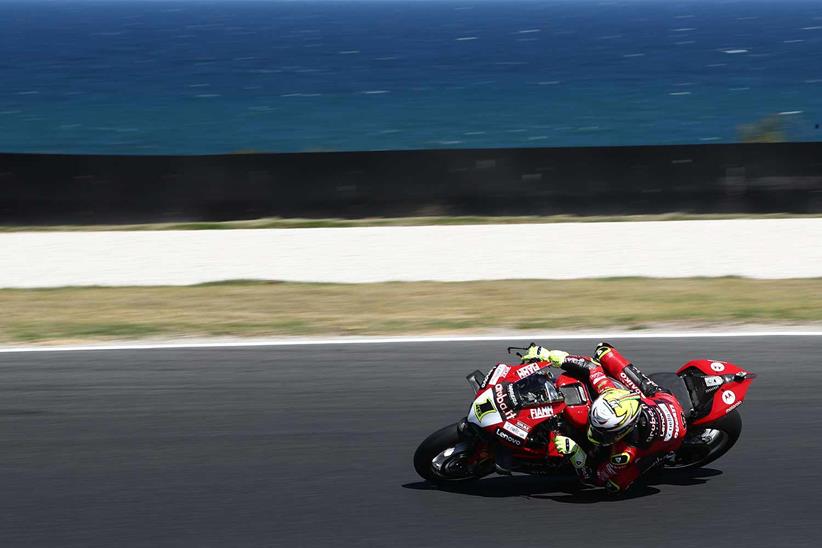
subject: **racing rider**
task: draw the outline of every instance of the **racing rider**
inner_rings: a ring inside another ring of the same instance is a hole
[[[546,361],[577,376],[587,376],[599,397],[591,405],[587,438],[575,440],[565,435],[556,435],[554,445],[559,453],[567,456],[582,482],[589,485],[604,486],[609,492],[625,491],[638,477],[658,463],[666,454],[679,448],[686,434],[686,423],[681,405],[673,395],[661,388],[607,343],[599,343],[593,358],[568,354],[562,351],[545,349],[532,343],[522,358],[523,362]],[[610,378],[617,380],[628,389],[618,388]]]

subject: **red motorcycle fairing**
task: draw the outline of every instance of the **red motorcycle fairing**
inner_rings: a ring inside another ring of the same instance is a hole
[[[675,374],[682,376],[691,374],[712,379],[706,379],[706,383],[715,382],[717,387],[713,393],[710,411],[704,416],[690,423],[691,426],[697,426],[713,422],[735,409],[742,403],[752,381],[757,375],[748,372],[736,365],[726,361],[716,360],[699,359],[690,361],[683,365]]]
[[[519,459],[543,459],[547,457],[563,458],[556,452],[552,442],[556,432],[550,432],[550,441],[547,446],[532,447],[527,444],[530,434],[538,425],[561,414],[575,428],[583,429],[587,427],[590,397],[587,387],[577,379],[564,374],[559,375],[555,382],[556,388],[565,394],[565,401],[557,401],[542,405],[527,407],[514,411],[507,390],[512,384],[550,365],[547,361],[538,363],[514,365],[499,364],[490,371],[477,394],[468,414],[468,421],[480,426],[490,434],[494,435],[497,442],[512,449]]]

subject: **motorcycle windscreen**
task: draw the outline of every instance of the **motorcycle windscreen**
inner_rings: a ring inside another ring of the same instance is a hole
[[[513,391],[520,407],[529,407],[563,401],[563,397],[559,392],[553,382],[553,377],[548,373],[547,375],[538,373],[527,376],[513,384]]]

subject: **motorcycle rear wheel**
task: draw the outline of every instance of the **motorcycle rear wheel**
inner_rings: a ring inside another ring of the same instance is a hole
[[[474,448],[473,441],[464,439],[458,429],[458,423],[454,423],[431,434],[421,443],[415,452],[413,461],[416,472],[424,479],[437,484],[448,483],[476,479],[488,474],[488,472],[481,472],[476,465],[469,464],[467,460],[473,453]]]
[[[665,469],[692,469],[702,467],[718,459],[730,450],[737,441],[741,433],[742,425],[741,417],[737,410],[733,410],[720,419],[704,427],[689,433],[683,445],[677,452],[673,462],[664,464]]]

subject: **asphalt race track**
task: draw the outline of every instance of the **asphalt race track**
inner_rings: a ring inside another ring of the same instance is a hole
[[[414,449],[428,433],[463,416],[471,397],[464,374],[505,359],[506,342],[309,346],[219,349],[12,353],[0,355],[0,537],[1,546],[467,546],[747,546],[816,546],[822,507],[822,369],[819,337],[612,340],[648,372],[672,370],[688,357],[729,359],[759,374],[742,408],[743,435],[731,454],[695,474],[659,476],[624,501],[577,489],[569,479],[490,477],[453,492],[432,489],[418,479],[410,462]],[[595,340],[550,341],[550,345],[589,354]]]

